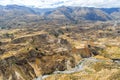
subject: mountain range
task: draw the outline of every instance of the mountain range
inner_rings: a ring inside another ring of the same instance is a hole
[[[30,26],[28,25],[39,23],[39,24],[48,23],[58,23],[56,24],[70,23],[74,24],[75,22],[75,24],[80,22],[81,21],[105,21],[116,20],[120,20],[120,8],[102,8],[86,7],[69,7],[63,6],[56,8],[36,8],[23,6],[15,5],[9,5],[5,6],[0,6],[0,27],[6,27],[23,26]]]

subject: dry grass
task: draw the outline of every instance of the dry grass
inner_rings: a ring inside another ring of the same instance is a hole
[[[107,69],[103,69],[98,72],[93,72],[90,70],[86,70],[85,72],[83,71],[71,74],[58,74],[52,75],[45,79],[46,80],[119,80],[119,71],[116,69],[109,70]],[[114,74],[116,75],[113,75]]]
[[[102,51],[101,50],[101,55],[107,58],[118,58],[119,60],[120,56],[120,47],[118,46],[110,46],[108,47]]]

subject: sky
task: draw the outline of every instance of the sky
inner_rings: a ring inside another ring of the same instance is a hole
[[[19,5],[23,5],[36,7],[43,8],[52,8],[62,6],[73,6],[88,7],[95,7],[99,8],[97,7],[102,8],[100,7],[104,8],[102,7],[106,8],[115,7],[120,7],[120,0],[0,0],[0,5],[10,5],[14,4]]]

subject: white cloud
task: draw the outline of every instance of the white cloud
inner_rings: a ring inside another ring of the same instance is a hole
[[[12,4],[23,5],[32,6],[45,8],[56,7],[64,5],[65,6],[75,6],[90,7],[120,7],[120,1],[118,0],[0,0],[0,5],[5,5]]]

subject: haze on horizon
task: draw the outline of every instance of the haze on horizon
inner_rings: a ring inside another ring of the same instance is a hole
[[[12,4],[21,5],[30,6],[42,8],[52,8],[62,6],[73,6],[88,7],[92,7],[103,8],[120,7],[120,1],[118,0],[106,0],[108,1],[104,0],[0,0],[0,5],[14,5]]]

